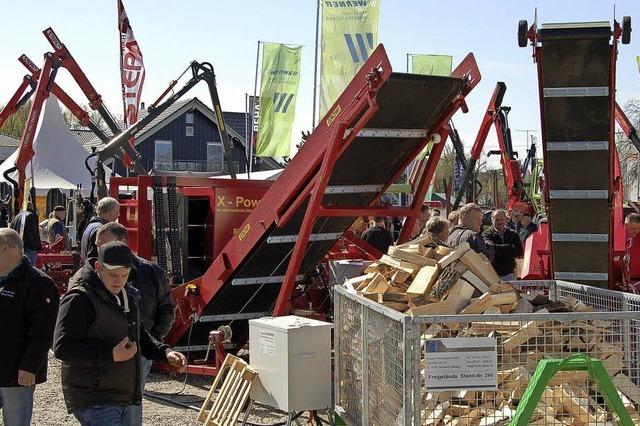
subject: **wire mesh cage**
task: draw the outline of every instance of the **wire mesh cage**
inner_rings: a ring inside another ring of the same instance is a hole
[[[488,315],[407,316],[336,287],[336,409],[349,423],[367,425],[513,425],[519,410],[532,406],[527,424],[542,425],[597,425],[640,424],[638,409],[640,402],[640,297],[564,282],[519,282],[520,291],[544,292],[552,300],[571,298],[593,308],[594,312],[576,312]],[[572,357],[586,360],[581,368],[563,368],[551,375],[541,373],[541,367]],[[602,381],[595,364],[600,365],[610,381]],[[532,397],[532,389],[540,389],[538,397]],[[607,382],[613,389],[614,394],[606,392]],[[620,402],[619,406],[612,405],[612,399]]]

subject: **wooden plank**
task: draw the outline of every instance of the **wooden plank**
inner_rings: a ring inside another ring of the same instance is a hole
[[[472,271],[468,270],[467,271],[463,273],[462,278],[469,282],[471,284],[482,293],[488,293],[489,291],[489,287],[479,278],[472,272]]]
[[[469,303],[473,295],[475,288],[470,284],[463,280],[458,280],[450,290],[445,300],[446,302],[451,304],[455,312],[458,313],[462,311]]]
[[[436,281],[438,277],[438,268],[433,266],[423,266],[419,271],[409,287],[406,292],[409,297],[410,298],[422,295],[426,293]]]
[[[469,244],[465,242],[453,251],[446,255],[440,260],[438,262],[438,266],[443,269],[453,262],[459,259],[464,256],[466,252],[470,250]]]
[[[369,281],[369,285],[365,288],[364,293],[383,293],[387,291],[389,285],[385,277],[381,273],[376,273],[373,278]]]
[[[481,314],[487,309],[493,306],[491,302],[492,294],[486,293],[479,298],[474,301],[459,313],[464,314]]]
[[[536,322],[532,321],[527,323],[517,332],[511,337],[502,342],[502,348],[504,352],[509,352],[517,348],[528,341],[531,338],[539,335],[540,332]]]
[[[500,280],[498,276],[491,265],[483,260],[474,250],[468,250],[460,259],[469,269],[488,286],[498,283]]]
[[[523,314],[528,313],[532,313],[533,311],[533,305],[527,300],[523,298],[518,299],[518,303],[516,308],[515,313],[519,313]]]
[[[403,303],[407,303],[408,301],[407,295],[404,293],[385,293],[383,294],[377,294],[377,300],[375,300],[379,303],[390,302]]]
[[[451,304],[444,302],[437,302],[420,306],[413,308],[411,308],[404,313],[411,316],[432,315],[452,315],[456,313],[453,306]]]
[[[392,302],[382,302],[381,304],[394,310],[399,312],[403,312],[407,310],[409,308],[408,304],[404,303]]]
[[[517,302],[517,297],[516,293],[502,293],[496,294],[491,296],[491,303],[493,306],[506,305],[511,305]]]
[[[389,255],[397,259],[421,266],[435,266],[437,262],[433,259],[429,259],[419,254],[404,250],[394,246],[390,246],[388,252]]]
[[[588,406],[580,403],[580,402],[568,385],[564,385],[564,384],[554,390],[555,401],[561,404],[573,417],[578,419],[582,424],[595,424],[597,421],[595,417],[588,411]]]
[[[391,280],[394,282],[398,284],[404,284],[411,277],[411,273],[406,271],[398,270],[392,275]]]
[[[633,383],[626,375],[621,373],[613,377],[613,381],[615,385],[617,390],[623,393],[628,399],[632,400],[635,404],[640,404],[640,388]]]
[[[422,267],[414,263],[396,259],[392,257],[387,255],[383,255],[378,261],[393,268],[398,270],[402,270],[408,272],[412,274],[418,271]]]

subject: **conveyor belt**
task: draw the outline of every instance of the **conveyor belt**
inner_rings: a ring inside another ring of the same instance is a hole
[[[609,197],[610,175],[610,151],[612,110],[610,112],[611,97],[615,95],[610,88],[611,28],[608,22],[598,23],[563,25],[543,25],[539,33],[541,48],[540,80],[543,90],[545,178],[548,191],[553,267],[555,278],[607,288],[610,258],[609,246],[611,217]]]
[[[291,206],[302,197],[308,182],[318,175],[318,156],[328,145],[326,134],[332,130],[330,112],[316,129],[259,203],[240,230],[240,234],[222,250],[231,258],[239,253],[241,261],[219,285],[202,312],[200,320],[193,327],[191,346],[193,351],[206,340],[209,331],[223,324],[231,324],[234,334],[233,343],[242,344],[247,334],[247,319],[263,316],[272,311],[286,272],[290,258],[310,197],[298,205],[290,220],[281,228],[276,225],[274,210],[278,211],[282,205]],[[322,204],[329,207],[365,208],[379,196],[399,172],[424,146],[426,138],[446,122],[459,106],[451,105],[468,91],[468,82],[461,78],[392,73],[382,82],[375,98],[379,107],[358,135],[337,159],[332,168]],[[315,222],[299,273],[300,278],[313,269],[358,215],[352,217],[319,217]],[[349,97],[343,94],[331,111],[343,111],[342,117],[346,116],[349,106],[341,102]],[[187,332],[177,342],[178,348],[186,345]],[[244,232],[260,232],[253,241],[251,235],[245,239]],[[363,114],[354,117],[347,128],[351,128]],[[226,262],[224,253],[212,266]],[[350,86],[365,75],[361,72]],[[301,176],[309,177],[300,185]]]

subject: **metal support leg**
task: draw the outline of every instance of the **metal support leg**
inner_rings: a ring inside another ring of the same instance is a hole
[[[248,406],[246,411],[244,414],[241,426],[246,426],[250,412],[252,408],[254,402],[251,398],[249,401],[249,406]]]
[[[297,275],[308,245],[310,235],[318,215],[322,200],[325,194],[325,190],[331,174],[331,170],[343,142],[343,138],[335,138],[332,144],[326,152],[319,172],[318,177],[309,201],[288,266],[285,276],[274,310],[274,316],[280,316],[286,314],[289,308],[289,297],[295,285],[295,278]],[[340,123],[338,135],[344,134],[345,125]]]
[[[427,164],[419,182],[416,190],[411,209],[414,211],[414,215],[407,217],[398,239],[398,243],[401,244],[409,240],[411,236],[411,232],[416,222],[430,184],[432,180],[450,130],[448,126],[444,126],[439,132],[440,141],[434,145],[430,154],[427,160]]]

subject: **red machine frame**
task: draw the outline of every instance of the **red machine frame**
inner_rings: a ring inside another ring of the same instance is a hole
[[[610,96],[609,112],[611,110],[609,137],[609,168],[611,175],[609,186],[610,202],[609,206],[610,216],[609,233],[610,237],[609,252],[610,260],[608,270],[609,288],[613,289],[628,290],[622,273],[625,250],[624,238],[625,230],[623,223],[623,196],[620,164],[614,139],[616,118],[625,130],[625,122],[630,125],[629,121],[621,119],[624,115],[615,100],[615,96]],[[527,273],[523,274],[523,279],[550,279],[553,275],[553,253],[550,242],[550,224],[552,220],[552,214],[547,210],[548,222],[542,223],[537,232],[525,242],[525,256],[528,261]],[[544,165],[548,164],[545,135],[546,135],[542,73],[542,54],[537,39],[537,22],[533,22],[526,34],[527,38],[531,43],[533,53],[532,55],[538,71],[538,79],[543,155]],[[618,41],[622,35],[622,26],[614,19],[609,69],[609,93],[615,93],[617,48]],[[543,185],[543,194],[545,205],[549,205],[549,185]]]
[[[297,154],[303,158],[288,166],[303,165],[299,170],[293,170],[286,179],[280,178],[273,183],[272,194],[279,194],[274,198],[264,198],[261,202],[273,207],[259,214],[254,210],[248,217],[238,238],[234,238],[228,243],[203,276],[186,285],[172,290],[177,302],[176,320],[173,328],[167,337],[169,343],[177,341],[189,328],[192,323],[192,313],[202,312],[230,276],[240,265],[250,250],[263,237],[266,223],[275,223],[277,227],[283,227],[310,194],[310,199],[303,220],[274,309],[274,316],[285,315],[290,310],[290,298],[294,288],[294,282],[307,246],[312,227],[317,218],[323,216],[343,217],[362,216],[406,216],[409,221],[400,237],[400,241],[405,241],[417,217],[429,184],[432,178],[449,131],[446,124],[458,109],[466,111],[465,96],[480,82],[480,75],[473,55],[469,54],[451,75],[463,79],[467,82],[461,93],[450,105],[420,144],[420,151],[436,133],[441,138],[432,151],[412,206],[406,208],[376,207],[377,199],[368,208],[356,207],[330,207],[322,205],[322,197],[335,162],[377,110],[376,93],[381,86],[391,75],[391,65],[381,44],[373,53],[310,137],[321,148],[316,150],[302,150]],[[413,158],[409,158],[384,188],[381,193],[395,180]],[[358,117],[358,121],[345,138],[346,125]],[[190,288],[199,291],[196,297]]]

